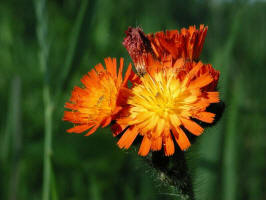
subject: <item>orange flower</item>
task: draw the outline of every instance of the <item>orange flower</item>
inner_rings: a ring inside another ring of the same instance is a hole
[[[179,32],[178,30],[167,30],[164,32],[158,32],[154,34],[149,34],[145,35],[141,28],[129,28],[126,32],[126,36],[123,42],[123,46],[124,45],[128,51],[134,63],[137,70],[141,75],[145,73],[147,67],[154,63],[154,58],[164,66],[172,66],[177,60],[181,58],[187,61],[198,61],[204,42],[207,31],[207,27],[201,24],[199,30],[194,26],[190,26],[188,29],[184,28]]]
[[[140,156],[145,156],[151,151],[160,151],[163,147],[166,157],[174,154],[175,150],[174,139],[182,151],[190,147],[190,142],[186,134],[186,130],[192,134],[198,136],[202,134],[204,130],[197,122],[212,123],[215,118],[215,114],[207,110],[210,105],[219,102],[219,93],[216,89],[219,78],[219,72],[212,68],[211,64],[204,64],[198,61],[201,52],[207,30],[202,24],[197,31],[196,26],[191,26],[187,29],[183,28],[180,33],[176,30],[145,35],[140,28],[129,28],[123,43],[133,60],[138,72],[139,77],[133,72],[130,64],[125,74],[124,80],[122,79],[123,61],[121,57],[118,73],[117,68],[116,59],[106,58],[105,61],[106,68],[101,64],[96,65],[90,72],[81,79],[84,86],[83,88],[75,87],[72,93],[71,100],[64,105],[71,111],[65,111],[63,120],[75,123],[74,127],[67,130],[68,132],[81,133],[88,130],[87,136],[93,133],[100,127],[104,127],[113,122],[112,131],[114,136],[122,135],[118,142],[118,147],[128,149],[132,144],[138,135],[143,137],[139,151]],[[132,84],[132,88],[128,88],[128,81],[130,80]]]
[[[164,68],[160,66],[152,73],[147,73],[141,77],[141,83],[133,87],[131,95],[128,100],[129,108],[127,113],[125,113],[117,119],[117,123],[122,126],[129,126],[118,142],[119,148],[129,148],[138,135],[144,136],[139,151],[140,156],[146,156],[150,150],[157,151],[163,148],[166,156],[172,155],[175,150],[173,136],[182,151],[190,147],[190,141],[184,132],[184,128],[193,134],[197,136],[201,135],[204,130],[201,126],[196,123],[194,119],[209,123],[213,122],[215,114],[205,110],[210,104],[219,102],[219,93],[214,91],[214,87],[208,87],[213,84],[216,86],[211,65],[205,65],[200,62],[189,62],[185,63],[179,62],[171,68]],[[184,66],[177,66],[180,64]]]
[[[65,105],[66,108],[71,109],[71,111],[65,111],[64,114],[63,120],[71,122],[77,125],[67,130],[68,132],[81,133],[89,129],[90,129],[86,136],[91,134],[96,131],[99,126],[106,127],[114,119],[116,114],[120,111],[127,100],[127,96],[121,94],[121,91],[127,90],[127,85],[129,77],[134,74],[130,64],[127,70],[123,81],[122,79],[123,61],[122,57],[120,60],[120,66],[117,74],[117,66],[116,59],[106,58],[105,60],[106,70],[101,63],[99,64],[86,75],[81,79],[81,81],[85,87],[83,88],[75,87],[73,91],[70,99],[70,103],[67,102]]]
[[[191,26],[187,29],[183,27],[180,32],[177,30],[173,30],[162,32],[158,32],[154,34],[148,34],[147,37],[150,40],[153,51],[158,59],[163,61],[169,59],[169,55],[175,60],[179,58],[183,58],[190,61],[198,59],[202,50],[204,42],[208,27],[201,24],[199,29],[196,29],[196,26]]]

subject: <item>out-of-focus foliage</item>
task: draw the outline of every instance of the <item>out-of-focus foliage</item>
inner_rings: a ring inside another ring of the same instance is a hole
[[[109,129],[99,130],[90,137],[67,134],[65,130],[72,125],[61,121],[64,109],[63,105],[68,99],[74,85],[81,85],[79,79],[96,64],[103,61],[103,57],[125,57],[128,64],[130,59],[121,43],[127,26],[141,26],[146,33],[159,31],[165,29],[173,29],[202,24],[208,25],[209,29],[201,57],[203,61],[211,63],[221,71],[220,89],[222,98],[226,103],[226,110],[222,119],[216,126],[208,129],[187,153],[193,179],[196,196],[198,200],[233,200],[238,199],[261,200],[266,198],[266,163],[265,159],[266,149],[265,141],[266,125],[265,121],[266,115],[266,75],[266,37],[266,3],[262,1],[223,1],[199,0],[165,1],[81,0],[77,1],[67,0],[49,0],[44,11],[46,17],[38,21],[36,17],[36,1],[20,0],[0,0],[0,102],[1,106],[0,119],[0,189],[0,199],[18,199],[23,200],[40,199],[42,195],[43,169],[44,123],[43,84],[48,81],[51,89],[51,98],[54,103],[52,135],[52,157],[51,192],[52,199],[91,199],[95,200],[110,199],[144,200],[151,199],[178,199],[173,190],[159,183],[153,174],[135,152],[125,153],[116,146],[116,140],[112,136]],[[43,76],[39,64],[39,44],[36,31],[42,22],[47,23],[46,48],[49,49],[47,60],[48,72]]]

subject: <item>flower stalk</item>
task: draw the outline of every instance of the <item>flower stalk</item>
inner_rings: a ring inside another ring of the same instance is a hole
[[[161,182],[167,185],[172,186],[176,189],[178,197],[179,195],[182,200],[195,200],[194,195],[192,181],[187,164],[184,152],[182,151],[176,151],[174,155],[170,157],[165,157],[162,151],[157,151],[159,152],[153,152],[151,157],[146,159],[147,161],[157,172],[158,177]]]

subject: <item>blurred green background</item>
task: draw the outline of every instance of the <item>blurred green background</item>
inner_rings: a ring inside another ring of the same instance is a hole
[[[141,26],[146,33],[169,29],[173,29],[202,24],[208,25],[209,29],[201,58],[206,63],[210,63],[221,72],[219,87],[222,98],[226,104],[226,109],[221,121],[215,126],[208,129],[186,153],[194,183],[194,188],[197,200],[266,200],[266,147],[265,143],[266,125],[266,55],[266,1],[226,0],[157,1],[89,0],[38,0],[34,1],[24,0],[0,0],[0,102],[1,106],[0,121],[0,199],[15,200],[37,200],[46,198],[50,187],[50,199],[81,200],[85,199],[100,200],[124,199],[128,200],[179,199],[173,188],[168,188],[158,181],[154,174],[136,152],[120,150],[116,145],[116,141],[110,133],[109,129],[99,130],[89,137],[66,133],[66,129],[73,125],[62,120],[65,102],[69,99],[73,86],[77,85],[81,86],[80,78],[94,66],[108,56],[115,57],[125,57],[127,63],[132,62],[121,43],[125,35],[124,32],[128,26]],[[44,169],[48,175],[43,178]],[[42,162],[45,154],[46,163]]]

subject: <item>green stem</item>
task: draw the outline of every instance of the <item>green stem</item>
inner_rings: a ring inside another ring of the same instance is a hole
[[[59,94],[62,89],[62,87],[71,69],[72,64],[74,59],[76,49],[77,49],[79,37],[81,33],[82,25],[82,24],[84,21],[87,9],[88,9],[88,0],[82,0],[81,3],[80,8],[78,11],[78,15],[75,21],[73,29],[71,35],[68,45],[68,50],[67,50],[65,62],[62,68],[58,82],[57,86],[58,85],[56,94]]]
[[[44,109],[45,123],[45,127],[44,132],[45,130],[44,147],[44,154],[43,167],[44,165],[43,174],[43,192],[42,199],[44,200],[48,200],[50,196],[51,170],[51,164],[52,144],[52,119],[53,107],[50,96],[50,90],[48,85],[45,85],[43,89],[43,95],[44,105],[45,111]]]
[[[43,74],[43,92],[44,114],[44,148],[43,171],[43,189],[42,200],[50,200],[51,173],[51,164],[52,142],[52,126],[53,104],[51,97],[49,75],[48,61],[49,47],[47,37],[47,29],[48,21],[46,13],[46,0],[36,0],[35,5],[37,21],[37,34],[39,45],[39,55],[40,67]]]
[[[224,173],[222,181],[223,185],[223,191],[222,196],[224,200],[232,200],[236,199],[237,195],[237,136],[237,121],[239,113],[238,112],[239,108],[238,107],[240,100],[238,91],[241,91],[240,86],[240,81],[238,76],[234,80],[235,82],[232,87],[231,89],[232,91],[231,98],[229,101],[230,107],[230,111],[228,111],[227,116],[231,116],[226,119],[228,119],[225,133],[224,138],[224,152],[223,173]]]
[[[152,166],[154,168],[157,170],[160,181],[165,184],[170,186],[174,186],[176,189],[178,194],[177,195],[183,200],[195,200],[194,195],[192,182],[189,171],[187,165],[185,156],[184,152],[180,151],[176,151],[174,155],[169,157],[166,157],[162,151],[158,151],[160,152],[153,152],[151,158],[147,158],[147,160]]]
[[[11,137],[12,141],[11,143],[12,147],[12,159],[10,167],[9,188],[8,199],[10,200],[17,199],[18,197],[19,184],[21,176],[21,163],[22,141],[22,133],[21,112],[21,80],[19,76],[17,76],[12,80],[11,99],[10,97],[11,106],[10,111],[12,120],[10,120],[10,129],[9,133]]]

